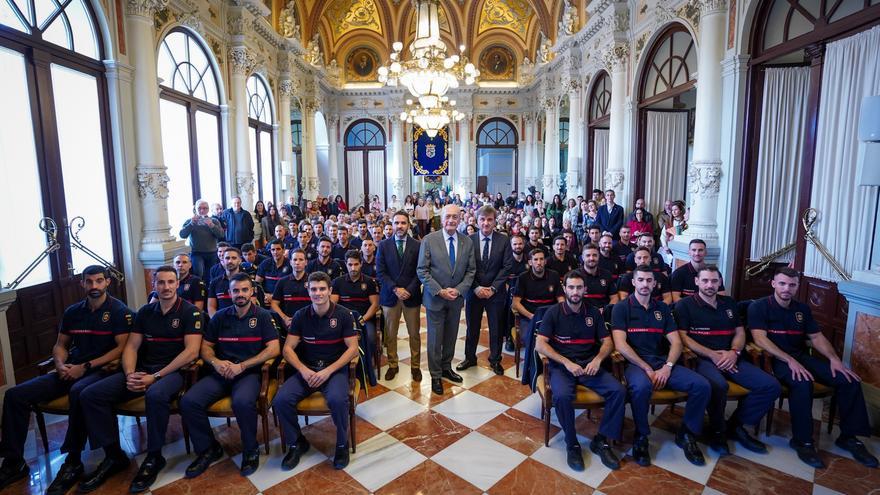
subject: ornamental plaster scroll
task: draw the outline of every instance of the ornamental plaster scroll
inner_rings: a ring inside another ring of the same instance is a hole
[[[138,196],[142,199],[157,200],[166,200],[169,195],[168,184],[170,177],[163,171],[155,171],[153,172],[138,172],[137,179]]]
[[[236,188],[238,194],[243,195],[253,195],[255,188],[255,181],[253,175],[249,173],[244,174],[236,176]]]
[[[630,49],[628,43],[618,42],[613,44],[611,48],[603,54],[603,66],[610,72],[614,72],[625,69],[629,57]]]
[[[285,79],[280,81],[279,86],[279,92],[282,97],[290,98],[293,94],[293,82],[289,79]]]
[[[623,171],[617,170],[607,170],[605,178],[605,189],[611,189],[617,191],[622,191],[625,180],[625,175]]]
[[[229,49],[229,55],[231,66],[233,73],[238,74],[248,75],[253,71],[257,64],[257,61],[251,50],[244,46],[235,46]]]
[[[130,15],[141,16],[152,20],[154,15],[159,11],[164,10],[168,4],[168,0],[128,0],[126,12]]]
[[[694,194],[702,198],[717,198],[719,195],[722,170],[720,161],[694,161],[688,169],[688,177],[687,186],[689,195]]]

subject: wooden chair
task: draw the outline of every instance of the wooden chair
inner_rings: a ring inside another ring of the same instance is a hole
[[[540,356],[543,364],[543,371],[542,376],[537,379],[537,391],[542,400],[541,418],[544,422],[545,438],[545,446],[549,446],[550,430],[550,415],[553,402],[552,399],[552,390],[550,384],[550,370],[548,357]],[[596,392],[582,385],[577,385],[573,405],[575,409],[586,409],[589,413],[594,409],[599,409],[604,407],[604,399]]]
[[[677,404],[688,401],[688,393],[665,389],[653,391],[649,403],[651,407],[651,413],[654,414],[656,405],[670,405],[673,412]],[[611,356],[614,376],[626,387],[627,383],[624,371],[626,360],[624,356],[615,350]]]
[[[356,452],[356,421],[355,414],[361,385],[357,377],[357,367],[359,357],[355,357],[349,364],[349,426],[350,440],[352,453]],[[307,422],[309,416],[329,416],[331,412],[324,396],[320,391],[316,391],[309,396],[300,401],[297,406],[297,413],[305,417]],[[278,387],[282,386],[285,379],[285,369],[289,366],[283,359],[278,367],[277,378]],[[281,433],[281,438],[282,450],[286,452],[287,446],[282,428]]]
[[[274,358],[264,362],[261,368],[261,386],[257,401],[257,412],[261,419],[265,453],[269,455],[269,409],[278,389],[278,383],[277,376],[271,376],[270,370],[279,358]],[[231,396],[227,396],[211,404],[207,411],[209,417],[227,418],[227,424],[231,424],[231,418],[235,418],[235,414],[232,408],[232,401]],[[200,360],[197,365],[201,366],[204,363]]]

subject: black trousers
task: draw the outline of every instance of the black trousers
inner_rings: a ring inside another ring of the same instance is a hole
[[[475,296],[472,291],[468,291],[465,301],[465,312],[467,329],[466,334],[465,359],[476,361],[476,351],[479,341],[483,313],[486,313],[489,329],[489,364],[499,363],[501,359],[501,352],[504,334],[502,327],[506,320],[505,316],[507,295],[503,292],[497,293],[488,299],[482,299]]]

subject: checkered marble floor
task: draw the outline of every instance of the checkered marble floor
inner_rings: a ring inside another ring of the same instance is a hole
[[[183,479],[184,470],[192,458],[185,453],[179,419],[173,416],[164,453],[169,463],[151,490],[156,495],[221,492],[225,495],[307,493],[446,494],[588,494],[592,493],[711,494],[857,494],[880,493],[880,470],[863,468],[833,444],[838,428],[830,435],[825,432],[826,424],[816,420],[820,453],[829,468],[818,471],[801,463],[787,444],[791,428],[786,411],[777,412],[772,436],[761,435],[771,453],[759,456],[731,444],[735,454],[720,460],[703,445],[708,465],[701,467],[690,466],[672,440],[682,411],[658,406],[652,417],[651,451],[653,467],[638,467],[627,454],[633,434],[633,422],[626,417],[623,440],[614,446],[623,459],[623,468],[615,473],[602,466],[586,447],[597,430],[601,412],[591,416],[577,410],[577,427],[586,457],[586,471],[577,474],[566,466],[563,436],[553,415],[549,448],[544,446],[539,397],[516,380],[512,355],[505,353],[502,363],[506,374],[498,376],[488,369],[487,331],[483,331],[477,366],[461,373],[465,379],[461,386],[446,382],[443,397],[431,394],[423,341],[422,369],[426,377],[419,383],[411,382],[409,345],[401,322],[399,350],[401,360],[399,376],[362,392],[357,410],[357,451],[346,470],[336,471],[331,467],[335,429],[329,417],[312,422],[303,429],[313,447],[293,472],[280,471],[282,455],[277,429],[271,425],[271,455],[261,457],[261,468],[249,478],[239,476],[240,448],[236,422],[228,426],[224,420],[214,420],[216,434],[227,455],[196,480]],[[66,427],[65,417],[49,417],[50,451],[47,456],[31,429],[25,453],[31,468],[31,476],[3,491],[12,494],[42,494],[63,461],[59,449]],[[130,417],[119,419],[124,449],[140,463],[147,443],[145,424],[139,428]],[[133,463],[128,472],[112,479],[96,493],[124,494],[137,468]],[[87,471],[96,466],[103,454],[99,450],[84,455]],[[455,362],[463,357],[465,326],[462,320]],[[815,401],[814,418],[827,418],[827,404]],[[867,439],[870,451],[880,455],[880,438]]]

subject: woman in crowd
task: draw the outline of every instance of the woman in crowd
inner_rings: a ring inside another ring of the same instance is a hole
[[[505,205],[505,201],[503,196],[501,192],[497,192],[493,205],[496,210],[501,211]]]
[[[535,201],[534,196],[530,195],[526,195],[525,203],[523,206],[523,211],[526,216],[530,216],[535,209]]]
[[[261,227],[264,238],[267,242],[273,238],[276,226],[285,224],[283,219],[280,215],[276,206],[273,204],[268,207],[268,212],[261,220]]]
[[[686,219],[686,208],[683,201],[679,200],[673,202],[671,209],[671,218],[668,219],[661,234],[661,243],[667,252],[670,252],[668,245],[671,240],[676,236],[682,234],[688,227]]]
[[[556,225],[561,225],[563,218],[565,207],[563,203],[559,194],[555,194],[553,198],[551,203],[546,210],[546,216],[555,218]]]
[[[329,198],[322,198],[320,201],[319,211],[321,215],[325,216],[323,217],[328,217],[330,213],[329,206]]]
[[[267,240],[266,235],[270,237],[274,234],[270,232],[264,235],[261,225],[262,218],[266,216],[266,209],[265,204],[262,200],[258,200],[255,204],[252,216],[254,226],[253,230],[254,234],[254,243],[257,248],[258,249],[262,248]]]
[[[418,205],[414,208],[416,224],[418,228],[418,236],[421,238],[429,233],[428,227],[431,216],[431,209],[426,203],[425,198],[418,198]]]
[[[406,195],[402,209],[412,218],[414,213],[415,206],[412,195]]]
[[[341,195],[337,195],[334,201],[338,208],[340,213],[347,213],[348,211],[348,207],[346,203],[343,199]]]
[[[372,200],[370,204],[370,211],[380,214],[382,213],[384,209],[381,201],[378,195],[373,195]]]
[[[578,212],[580,211],[576,201],[574,198],[568,200],[566,209],[564,211],[562,217],[562,221],[564,224],[567,219],[571,225],[574,225],[577,221]]]
[[[652,229],[651,222],[647,221],[645,214],[645,210],[642,208],[637,208],[634,212],[633,216],[634,218],[625,225],[630,229],[631,235],[631,243],[634,245],[639,236],[643,234],[653,234]]]

